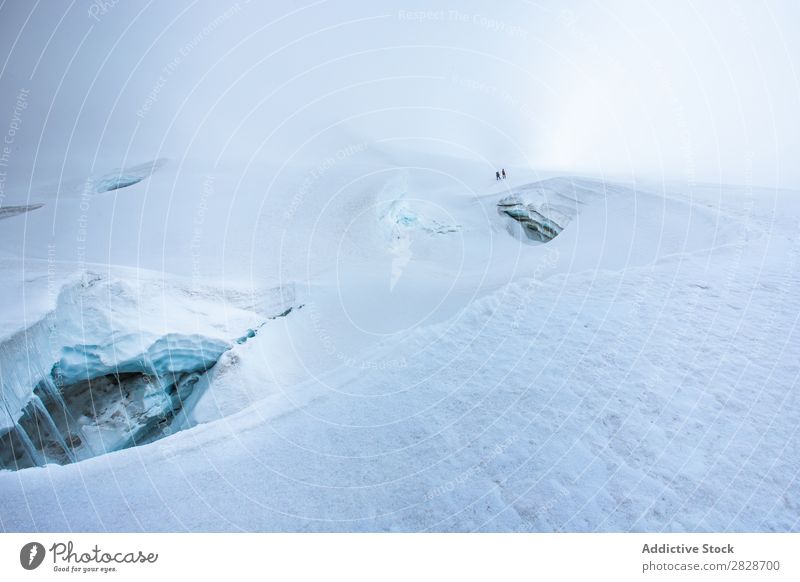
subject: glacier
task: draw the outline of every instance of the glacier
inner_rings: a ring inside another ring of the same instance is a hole
[[[688,191],[570,177],[539,180],[517,168],[502,191],[487,180],[473,198],[442,189],[430,205],[404,200],[397,183],[424,188],[430,176],[407,171],[350,193],[335,215],[309,205],[286,223],[285,262],[259,264],[275,273],[253,280],[217,282],[138,268],[56,274],[65,283],[49,306],[45,265],[29,264],[28,300],[39,320],[1,343],[4,399],[17,428],[7,434],[26,469],[0,472],[0,510],[6,529],[80,529],[335,531],[639,531],[792,530],[796,513],[784,493],[798,487],[784,448],[797,442],[796,291],[800,283],[783,258],[797,257],[795,193],[760,192],[757,204],[747,188],[694,188]],[[564,226],[546,245],[509,230],[510,217],[497,209],[512,200]],[[99,505],[96,514],[63,516],[58,507],[60,496]],[[413,253],[396,273],[395,233],[409,239]],[[440,236],[418,226],[429,217],[461,228]],[[343,225],[340,245],[314,245],[331,224]],[[95,416],[84,414],[90,393],[109,401]],[[303,236],[293,222],[313,225],[313,209],[326,225]],[[205,483],[190,499],[174,480]],[[782,338],[767,351],[764,337]],[[150,179],[171,180],[167,168]],[[297,260],[313,275],[304,281]],[[282,199],[265,216],[278,216]],[[4,467],[14,466],[4,445]],[[271,218],[264,235],[275,233]]]
[[[266,321],[247,329],[244,335],[227,340],[229,327],[195,321],[206,308],[203,302],[182,297],[179,309],[170,308],[170,316],[148,321],[142,317],[147,310],[139,301],[152,301],[154,281],[141,277],[133,284],[119,278],[84,271],[65,283],[59,294],[54,308],[35,324],[0,343],[3,414],[0,429],[0,467],[16,469],[50,463],[69,463],[152,441],[192,424],[186,418],[190,408],[185,404],[197,389],[195,401],[207,384],[206,374],[235,344],[244,344]],[[240,322],[251,325],[256,315],[249,312]],[[291,307],[267,319],[289,315]],[[163,301],[165,288],[160,289]]]
[[[523,240],[540,243],[548,242],[554,239],[578,214],[581,201],[567,192],[551,187],[547,181],[518,189],[513,193],[503,197],[497,202],[497,211],[503,217],[511,219],[506,221],[508,233]]]
[[[147,163],[131,166],[117,170],[98,176],[94,176],[88,179],[89,190],[93,191],[98,194],[110,192],[138,184],[160,169],[168,161],[164,158],[160,158]]]
[[[586,1],[555,10],[531,2],[495,3],[487,21],[485,3],[464,3],[460,11],[435,0],[423,11],[409,11],[405,2],[238,3],[234,8],[203,2],[111,2],[97,20],[70,3],[3,3],[0,40],[9,56],[1,72],[0,227],[0,532],[315,532],[800,532],[800,236],[797,88],[794,58],[800,53],[788,3],[714,5],[660,6],[663,18],[648,17],[651,5],[631,2],[617,10]]]

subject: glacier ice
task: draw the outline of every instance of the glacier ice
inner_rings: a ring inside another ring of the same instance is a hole
[[[0,343],[0,468],[21,468],[49,463],[64,464],[155,440],[171,432],[170,426],[204,376],[227,351],[253,337],[266,320],[261,315],[229,306],[227,310],[213,310],[213,301],[194,290],[160,288],[151,280],[124,281],[87,272],[65,285],[57,297],[55,309],[44,318]],[[160,311],[154,297],[158,297],[169,309]],[[287,315],[294,307],[283,308],[276,317]]]
[[[41,203],[32,203],[34,204],[4,206],[0,207],[0,220],[26,213],[40,208],[45,204]]]
[[[63,348],[61,359],[53,366],[52,374],[63,386],[103,376],[135,373],[150,374],[160,377],[171,374],[187,373],[206,370],[213,365],[222,353],[231,347],[227,341],[196,335],[168,334],[159,338],[142,352],[131,357],[121,360],[108,357],[108,346],[88,345],[67,346]]]
[[[512,219],[507,224],[509,232],[514,235],[522,234],[526,240],[542,243],[549,242],[559,235],[578,213],[577,207],[581,202],[548,187],[548,183],[554,180],[543,182],[533,186],[524,187],[513,193],[500,199],[497,203],[497,211],[501,216]]]
[[[102,193],[109,192],[134,185],[142,181],[163,166],[166,160],[162,158],[143,164],[132,166],[108,173],[102,176],[90,178],[89,182],[96,193]]]
[[[511,218],[522,226],[524,234],[532,240],[539,242],[548,242],[556,237],[563,229],[563,227],[543,214],[533,204],[526,204],[515,197],[509,197],[504,199],[497,203],[498,212]]]
[[[401,238],[402,236],[398,229],[417,229],[432,234],[445,234],[457,232],[461,229],[460,225],[443,223],[435,219],[420,214],[412,208],[407,200],[401,198],[393,201],[388,205],[382,217],[390,226],[394,238]]]
[[[65,347],[64,355],[38,383],[15,423],[0,439],[0,467],[17,468],[51,462],[62,464],[154,440],[163,434],[201,377],[232,345],[226,341],[199,335],[169,334],[152,343],[145,352],[122,361],[106,361],[98,355],[98,346]]]

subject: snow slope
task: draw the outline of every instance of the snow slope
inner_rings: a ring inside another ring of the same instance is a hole
[[[800,530],[798,360],[798,192],[751,186],[759,181],[797,186],[797,92],[791,85],[797,35],[787,33],[793,9],[711,6],[687,20],[682,6],[653,17],[649,4],[541,6],[537,3],[427,2],[424,10],[410,10],[407,2],[198,2],[188,5],[166,2],[71,5],[2,3],[1,111],[0,197],[0,531],[187,530],[795,531]],[[706,179],[750,186],[696,184]]]
[[[259,281],[295,282],[300,309],[274,322],[232,352],[193,408],[197,425],[155,442],[71,464],[0,473],[0,525],[4,530],[533,531],[796,531],[800,525],[798,477],[798,295],[797,192],[705,187],[684,191],[564,177],[533,184],[520,168],[502,186],[476,175],[455,186],[449,178],[469,164],[438,159],[439,168],[451,163],[445,179],[412,164],[372,174],[374,180],[348,188],[347,171],[370,176],[359,164],[341,173],[342,186],[329,204],[309,194],[281,224],[258,233],[260,248],[279,249],[281,260],[254,270]],[[551,243],[533,245],[510,234],[496,204],[510,194],[529,200],[550,193],[576,200],[574,218]]]

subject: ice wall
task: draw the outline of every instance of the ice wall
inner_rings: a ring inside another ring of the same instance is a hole
[[[253,330],[263,323],[258,313],[228,305],[223,307],[209,290],[159,282],[140,272],[132,281],[85,272],[64,285],[57,298],[56,307],[43,318],[0,344],[0,467],[19,468],[51,462],[66,463],[161,438],[206,371],[214,366],[222,354],[231,349],[244,330]]]

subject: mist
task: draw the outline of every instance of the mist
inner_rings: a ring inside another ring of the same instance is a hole
[[[675,3],[609,2],[532,3],[432,2],[421,7],[403,2],[360,3],[319,1],[301,5],[289,2],[196,2],[183,6],[164,3],[97,1],[70,4],[6,4],[0,9],[1,45],[7,57],[1,68],[0,117],[14,127],[7,184],[23,191],[28,184],[86,175],[98,168],[165,157],[218,163],[222,160],[282,160],[310,149],[318,153],[356,143],[379,143],[388,148],[439,151],[493,165],[522,165],[546,172],[613,177],[793,187],[800,185],[798,136],[800,132],[799,42],[789,27],[798,21],[800,10],[790,2]]]

